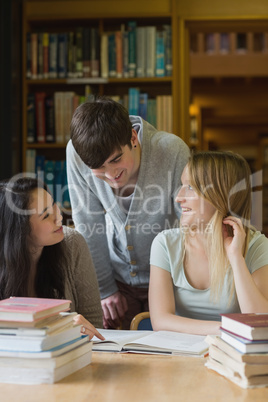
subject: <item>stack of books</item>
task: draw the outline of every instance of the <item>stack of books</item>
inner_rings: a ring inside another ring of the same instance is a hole
[[[209,358],[206,364],[208,368],[217,372],[243,388],[268,387],[268,314],[240,314],[223,314],[221,325],[221,336],[209,336],[205,339],[209,344]]]
[[[22,384],[31,384],[54,383],[91,363],[92,342],[89,342],[89,336],[80,336],[81,326],[73,324],[73,318],[77,313],[68,313],[71,301],[67,300],[14,297],[0,301],[0,382]]]

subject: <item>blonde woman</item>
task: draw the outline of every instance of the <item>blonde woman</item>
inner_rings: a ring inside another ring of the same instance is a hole
[[[167,330],[197,334],[219,333],[221,314],[233,312],[252,313],[268,312],[268,238],[250,226],[251,204],[251,192],[250,169],[244,158],[231,152],[201,152],[192,155],[182,174],[182,185],[176,198],[181,208],[181,225],[179,229],[166,230],[157,235],[152,244],[150,261],[151,265],[149,293],[149,304],[153,330]]]

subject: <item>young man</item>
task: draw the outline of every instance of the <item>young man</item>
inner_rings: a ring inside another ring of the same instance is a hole
[[[73,218],[76,229],[84,236],[91,251],[98,279],[102,302],[104,328],[115,328],[122,324],[123,329],[128,329],[132,318],[139,312],[148,310],[149,258],[151,243],[155,236],[161,231],[178,225],[179,210],[175,200],[180,183],[180,177],[189,157],[189,148],[178,136],[159,131],[138,116],[129,116],[127,110],[120,104],[108,98],[100,97],[94,102],[87,102],[79,106],[74,113],[71,125],[71,139],[67,146],[67,171]]]

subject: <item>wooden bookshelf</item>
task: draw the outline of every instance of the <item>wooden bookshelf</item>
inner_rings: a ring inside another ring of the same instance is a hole
[[[252,3],[248,0],[226,0],[220,4],[211,0],[203,2],[196,0],[149,0],[145,2],[141,0],[25,0],[23,4],[22,41],[23,66],[22,71],[22,124],[23,128],[22,151],[23,170],[26,166],[26,153],[28,149],[35,150],[38,155],[44,154],[51,158],[65,158],[65,142],[58,144],[47,144],[27,143],[27,93],[44,91],[51,95],[58,91],[73,91],[81,95],[85,94],[85,86],[89,84],[94,94],[123,97],[127,92],[129,87],[138,87],[154,99],[157,95],[172,96],[172,132],[184,139],[194,149],[229,148],[241,149],[245,146],[259,148],[259,134],[267,129],[268,91],[268,17],[266,0],[256,0]],[[108,77],[88,78],[26,79],[27,48],[26,39],[27,32],[68,32],[80,27],[90,26],[98,28],[100,34],[117,30],[129,21],[136,21],[138,26],[154,25],[158,28],[165,24],[170,24],[172,29],[172,53],[173,75],[163,77],[142,77],[124,78]],[[229,52],[221,52],[220,37],[221,33],[229,33]],[[206,43],[207,35],[214,35],[216,44],[213,52],[208,51]],[[196,117],[197,129],[197,140],[191,138],[191,120],[194,113]],[[237,38],[242,32],[246,45],[246,51],[237,51]],[[263,33],[263,48],[257,43]]]

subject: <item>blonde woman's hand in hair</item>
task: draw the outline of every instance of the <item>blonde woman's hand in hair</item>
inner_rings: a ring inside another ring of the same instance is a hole
[[[234,258],[243,256],[243,251],[246,235],[244,228],[240,219],[232,216],[229,216],[223,219],[223,231],[224,245],[228,258],[231,263]]]
[[[95,336],[101,340],[105,340],[105,339],[97,330],[93,325],[80,314],[79,314],[75,316],[73,320],[76,326],[77,325],[81,325],[81,335],[89,335],[90,340],[91,339]]]

